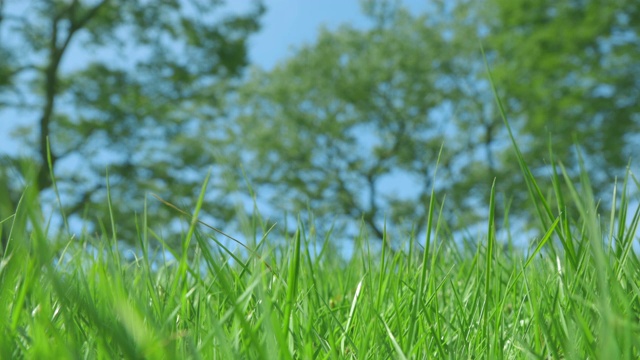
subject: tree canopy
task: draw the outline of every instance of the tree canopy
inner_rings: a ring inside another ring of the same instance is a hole
[[[255,71],[243,89],[241,100],[242,112],[235,127],[239,148],[248,154],[247,172],[252,184],[269,186],[274,189],[271,201],[294,213],[310,207],[316,216],[328,216],[330,222],[341,214],[355,219],[361,218],[378,237],[382,237],[385,212],[392,207],[390,221],[400,221],[405,217],[412,221],[423,215],[432,183],[440,146],[445,139],[452,140],[443,152],[441,175],[454,179],[451,161],[465,144],[446,135],[455,133],[445,122],[436,120],[429,115],[447,97],[446,81],[451,74],[447,68],[456,56],[435,29],[425,26],[423,17],[415,18],[402,11],[386,23],[381,22],[373,30],[363,31],[345,26],[333,32],[323,30],[314,44],[303,48],[272,71]],[[403,198],[384,189],[382,183],[392,177],[402,177],[415,188]],[[448,189],[454,181],[445,183]]]
[[[362,222],[373,235],[381,239],[386,225],[397,234],[422,231],[433,186],[449,226],[459,230],[486,216],[485,203],[494,178],[503,209],[512,204],[512,212],[526,218],[525,207],[518,205],[528,197],[489,83],[480,47],[485,51],[495,84],[528,162],[544,180],[552,161],[561,161],[575,175],[579,158],[574,145],[579,144],[597,189],[602,191],[627,165],[637,143],[640,124],[640,48],[639,44],[640,4],[633,0],[537,1],[525,0],[431,1],[425,14],[412,14],[398,2],[371,0],[361,2],[372,26],[364,28],[345,25],[333,30],[321,29],[316,40],[300,47],[273,69],[254,68],[245,77],[247,38],[259,29],[260,3],[248,14],[221,16],[219,2],[167,0],[150,5],[143,1],[32,1],[0,8],[0,108],[37,114],[36,126],[23,127],[19,134],[31,152],[4,158],[2,187],[15,190],[16,180],[10,177],[9,165],[34,174],[39,190],[51,189],[48,148],[66,214],[82,214],[98,223],[107,219],[105,167],[109,169],[111,195],[119,201],[118,212],[142,211],[145,192],[152,191],[179,205],[191,205],[207,170],[214,165],[214,183],[205,212],[226,223],[234,217],[229,195],[242,190],[277,212],[312,215],[324,229],[352,229]],[[171,223],[170,209],[156,208],[155,212]],[[118,225],[135,233],[132,217],[119,217],[132,220]],[[550,145],[556,158],[548,158]],[[246,180],[253,192],[242,188]]]
[[[578,173],[578,158],[575,145],[579,144],[598,190],[606,192],[616,176],[621,175],[638,140],[640,82],[637,10],[636,2],[560,1],[547,2],[486,0],[481,2],[432,2],[432,10],[418,16],[388,2],[366,2],[374,27],[362,30],[346,25],[334,31],[322,31],[315,42],[302,47],[272,71],[255,71],[244,87],[237,136],[248,157],[252,181],[271,195],[271,201],[294,213],[310,208],[317,217],[326,216],[325,225],[348,217],[352,224],[360,219],[381,239],[385,218],[389,225],[406,225],[405,231],[421,229],[437,165],[435,187],[439,202],[445,194],[444,214],[453,228],[467,227],[486,214],[486,202],[492,181],[495,177],[503,209],[513,203],[512,212],[527,217],[520,203],[528,198],[502,119],[496,108],[480,48],[484,46],[500,97],[507,106],[507,114],[534,172],[546,179],[551,161],[561,161],[573,175]],[[406,191],[390,191],[386,180],[393,177]],[[549,144],[553,149],[555,159],[549,159]],[[442,145],[442,157],[437,164],[439,150]]]
[[[215,124],[225,117],[227,95],[237,84],[247,63],[247,38],[259,29],[259,19],[264,9],[258,2],[247,14],[224,14],[221,1],[171,0],[152,2],[134,0],[70,1],[33,0],[22,3],[8,3],[0,11],[2,37],[0,63],[0,109],[35,118],[35,123],[25,123],[15,134],[31,150],[4,158],[3,167],[5,182],[12,187],[14,204],[21,192],[17,174],[28,182],[27,169],[17,163],[27,163],[36,179],[35,185],[42,192],[51,192],[50,169],[55,176],[65,213],[71,215],[87,211],[87,220],[96,223],[108,220],[106,168],[109,172],[111,197],[120,205],[112,207],[116,213],[141,212],[146,192],[152,191],[178,204],[190,204],[207,169],[216,163],[214,154],[202,150],[205,144],[215,143]],[[136,230],[131,216],[118,216],[121,230]],[[219,211],[214,214],[221,218],[228,216]],[[163,210],[157,207],[158,217]]]
[[[613,170],[625,167],[638,139],[640,82],[639,69],[640,50],[638,38],[640,7],[636,1],[561,1],[557,2],[507,1],[498,0],[489,2],[481,21],[488,29],[488,35],[483,40],[491,50],[493,73],[511,117],[522,124],[523,133],[533,135],[539,141],[531,141],[527,148],[530,155],[544,153],[547,145],[542,139],[550,135],[556,154],[567,160],[571,146],[577,141],[593,165],[595,172],[606,169],[603,173],[616,174]]]

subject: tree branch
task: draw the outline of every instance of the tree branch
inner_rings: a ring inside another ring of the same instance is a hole
[[[72,18],[69,19],[71,25],[65,38],[61,46],[58,47],[57,41],[58,35],[58,27],[64,13],[67,12],[75,13],[75,8],[79,3],[75,0],[65,10],[54,17],[51,26],[51,35],[49,41],[49,62],[45,70],[45,103],[39,123],[40,134],[39,137],[39,153],[41,165],[38,175],[38,186],[39,190],[43,190],[51,186],[50,171],[48,161],[49,152],[51,156],[51,168],[54,168],[57,159],[56,155],[50,147],[49,139],[50,133],[50,126],[52,119],[54,110],[58,87],[59,76],[58,75],[61,60],[69,45],[72,39],[78,30],[85,26],[88,21],[96,15],[102,6],[106,4],[108,0],[103,0],[92,8],[82,17],[76,21]]]
[[[4,4],[5,6],[4,0],[0,0],[0,26],[1,26],[4,19]]]

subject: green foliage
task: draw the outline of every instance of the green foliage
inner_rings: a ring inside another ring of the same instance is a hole
[[[556,156],[566,164],[571,176],[579,174],[577,153],[573,149],[574,143],[579,143],[596,182],[595,188],[610,191],[605,185],[622,176],[638,141],[640,101],[638,90],[640,49],[638,45],[640,7],[636,1],[513,1],[491,0],[477,7],[478,15],[475,26],[484,26],[486,30],[482,40],[487,52],[496,84],[513,124],[519,129],[520,137],[530,135],[529,140],[522,147],[523,154],[533,169],[548,168],[550,161],[539,155],[547,152],[547,138],[552,143]]]
[[[391,228],[405,234],[424,229],[414,222],[425,217],[437,153],[444,144],[440,168],[443,181],[436,189],[447,196],[443,214],[454,231],[486,219],[485,209],[478,205],[489,196],[491,181],[499,178],[496,204],[514,204],[511,211],[517,219],[532,219],[531,207],[522,205],[528,196],[499,113],[493,103],[480,50],[482,43],[524,157],[534,174],[549,174],[553,162],[562,161],[573,180],[579,175],[578,158],[574,145],[579,143],[599,198],[608,193],[613,179],[621,177],[638,140],[639,125],[638,60],[638,7],[635,1],[614,1],[602,6],[600,1],[560,1],[546,2],[489,0],[481,2],[452,2],[434,1],[426,14],[412,15],[396,3],[385,1],[366,1],[363,8],[374,24],[370,30],[344,26],[333,31],[323,30],[315,41],[296,50],[292,56],[270,71],[255,70],[244,88],[239,104],[241,114],[232,128],[238,140],[238,151],[247,152],[248,175],[258,194],[269,194],[271,204],[293,214],[311,208],[315,217],[329,224],[347,219],[353,225],[362,219],[375,236],[382,238],[382,225],[387,219]],[[403,195],[389,190],[386,181],[392,178],[401,183]],[[553,144],[555,160],[545,157],[549,144]],[[503,223],[504,213],[496,212],[496,223]],[[552,186],[543,179],[544,188]]]
[[[3,162],[16,169],[37,167],[37,188],[51,196],[52,181],[47,164],[48,143],[64,214],[89,217],[95,230],[107,223],[105,166],[109,168],[112,198],[123,205],[113,208],[123,240],[136,238],[135,223],[123,214],[141,211],[145,192],[153,192],[183,208],[191,208],[201,179],[212,166],[212,191],[208,192],[202,213],[224,224],[234,221],[233,195],[249,192],[254,203],[268,206],[278,220],[282,212],[317,220],[319,230],[342,235],[356,228],[362,220],[371,234],[381,240],[387,223],[390,243],[412,233],[423,234],[433,185],[440,196],[437,200],[450,232],[487,221],[484,200],[490,196],[491,184],[497,178],[495,223],[499,229],[507,219],[506,210],[528,230],[534,230],[530,220],[542,210],[524,203],[531,197],[526,178],[518,174],[519,160],[509,148],[509,136],[492,98],[480,50],[482,44],[523,157],[533,174],[551,174],[561,162],[571,180],[578,181],[581,152],[598,199],[609,193],[613,179],[621,177],[638,140],[640,49],[637,45],[640,7],[635,0],[577,1],[486,0],[481,2],[432,0],[425,14],[412,14],[395,1],[362,0],[362,9],[372,25],[364,29],[346,25],[333,30],[322,30],[315,41],[298,49],[272,70],[256,69],[245,78],[247,38],[258,29],[258,20],[264,8],[258,3],[252,13],[227,17],[219,16],[220,2],[167,0],[150,5],[144,1],[32,1],[23,6],[0,8],[0,30],[10,30],[11,41],[0,41],[0,108],[26,112],[38,119],[16,133],[32,151]],[[147,205],[165,225],[177,225],[176,214],[156,201]],[[569,191],[567,185],[544,178],[539,181],[549,197]],[[14,202],[29,177],[24,173],[21,179],[7,179]],[[435,160],[438,156],[441,182],[434,184]],[[554,149],[554,158],[545,157],[550,143]],[[16,166],[28,157],[35,165]],[[603,202],[603,210],[614,202]]]
[[[37,119],[36,124],[26,123],[16,133],[31,150],[26,154],[39,169],[35,187],[48,193],[52,185],[47,156],[48,149],[65,213],[69,215],[87,214],[96,229],[107,221],[105,167],[109,168],[112,198],[124,204],[115,211],[141,211],[145,192],[152,191],[178,204],[191,206],[198,179],[212,166],[224,160],[215,139],[216,124],[225,114],[225,100],[247,64],[247,38],[259,29],[258,20],[263,10],[259,2],[250,13],[222,16],[219,1],[88,1],[51,1],[33,0],[21,5],[11,3],[0,10],[6,15],[1,23],[3,35],[11,34],[11,39],[2,42],[0,53],[11,55],[0,59],[0,74],[10,73],[11,77],[1,77],[0,94],[18,94],[11,103],[1,105]],[[120,225],[125,238],[135,238],[135,223],[124,220]],[[220,219],[228,218],[229,213],[221,206],[208,212]],[[173,217],[154,202],[153,207],[167,222]],[[21,175],[23,184],[30,180],[26,173]],[[12,188],[12,193],[19,193],[22,186]]]
[[[600,179],[593,185],[587,167],[595,174],[619,169],[632,138],[618,135],[635,130],[635,63],[619,68],[610,64],[637,56],[638,48],[606,40],[623,29],[635,31],[638,20],[636,3],[619,1],[600,9],[595,2],[512,2],[488,1],[497,16],[480,18],[484,10],[462,1],[438,11],[451,11],[448,18],[415,17],[387,2],[365,1],[367,13],[377,22],[371,31],[346,27],[322,33],[318,40],[272,71],[256,71],[240,91],[238,121],[219,131],[208,121],[224,115],[225,91],[232,89],[244,63],[244,40],[256,27],[254,15],[211,23],[203,6],[195,20],[179,1],[163,1],[156,8],[139,2],[33,1],[34,16],[16,30],[33,57],[0,59],[0,93],[34,91],[39,120],[33,157],[1,158],[0,195],[0,312],[0,358],[474,358],[634,359],[640,357],[638,258],[635,247],[640,209],[629,194],[640,185],[629,171],[608,197],[609,212],[600,205]],[[287,210],[313,209],[321,223],[336,215],[364,221],[351,257],[345,260],[332,244],[331,230],[320,232],[313,221],[298,220],[294,235],[277,235],[260,216],[239,215],[247,241],[231,243],[213,228],[202,228],[200,217],[214,200],[206,198],[209,175],[200,187],[201,171],[211,160],[211,146],[222,146],[217,159],[235,165],[246,160],[249,181]],[[67,73],[59,67],[74,38],[95,46],[133,42],[149,51],[125,66],[104,58]],[[51,186],[65,213],[88,204],[99,227],[75,236],[52,230],[42,211],[41,192]],[[178,243],[153,230],[157,223],[165,227],[169,215],[147,205],[139,189],[153,190],[174,203],[195,205]],[[509,226],[510,200],[529,197],[530,203],[517,202],[516,209],[539,217],[529,225],[541,235],[525,249],[514,245]],[[390,223],[417,222],[411,234],[425,233],[423,249],[414,235],[398,237],[398,251],[371,252],[374,238],[389,239],[383,215],[388,207]],[[379,187],[386,177],[401,173],[417,180],[416,197],[380,196]],[[109,176],[96,184],[59,164],[74,154],[85,158],[80,164],[99,174],[107,163]],[[484,230],[456,241],[450,229],[477,228],[477,217],[487,218]],[[478,30],[486,45],[486,64],[471,45]],[[615,95],[602,97],[597,89],[603,78],[612,83]],[[458,115],[446,121],[431,112],[440,105]],[[600,117],[611,115],[623,130],[607,130]],[[554,36],[566,23],[576,30],[569,38]],[[586,142],[573,156],[568,135]],[[603,43],[612,49],[595,56],[588,50]],[[122,27],[135,28],[132,39],[121,38]],[[118,240],[125,238],[132,244],[124,252]],[[448,34],[442,26],[456,24]],[[571,87],[565,77],[577,77]],[[212,62],[188,61],[200,57]],[[463,211],[471,203],[472,215]]]
[[[353,220],[362,218],[377,237],[382,238],[382,225],[387,209],[392,223],[412,226],[410,222],[425,215],[433,176],[435,162],[443,142],[447,143],[442,158],[442,170],[448,180],[445,191],[457,185],[452,161],[468,140],[449,131],[447,124],[430,118],[430,112],[446,98],[446,86],[441,85],[451,75],[446,68],[456,55],[447,45],[437,28],[425,25],[425,17],[413,17],[405,11],[399,11],[370,30],[364,31],[345,26],[333,32],[323,30],[315,43],[298,50],[295,55],[269,72],[255,70],[243,89],[239,105],[242,111],[232,129],[238,140],[238,150],[248,153],[247,169],[250,182],[259,189],[270,188],[271,202],[295,213],[310,207],[315,215],[330,222],[333,216],[345,215]],[[411,201],[382,191],[381,183],[392,176],[404,177],[416,188],[411,191]]]

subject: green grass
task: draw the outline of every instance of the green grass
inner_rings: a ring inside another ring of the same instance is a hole
[[[432,202],[427,221],[431,229],[422,252],[412,245],[408,251],[373,253],[365,233],[355,240],[355,254],[346,260],[324,239],[316,239],[313,230],[300,225],[294,236],[278,247],[268,240],[277,237],[258,224],[247,230],[268,234],[255,244],[230,250],[217,232],[201,226],[194,215],[179,247],[173,249],[148,229],[152,217],[145,213],[139,217],[139,236],[135,244],[136,259],[128,261],[114,241],[117,219],[103,230],[103,237],[83,235],[78,238],[47,239],[47,224],[39,214],[36,194],[27,189],[14,215],[2,220],[11,223],[10,242],[0,264],[0,358],[103,358],[204,358],[292,359],[297,358],[473,358],[634,359],[640,357],[639,286],[640,263],[633,247],[640,210],[631,208],[626,194],[629,181],[639,184],[629,175],[611,197],[619,200],[612,212],[601,217],[585,176],[574,186],[561,165],[553,169],[554,189],[569,188],[548,198],[522,162],[544,235],[528,251],[506,246],[496,238],[496,222],[490,210],[486,232],[477,235],[475,251],[453,241]],[[175,260],[167,261],[158,251],[171,252]],[[488,207],[494,209],[495,186]],[[325,244],[317,254],[311,251],[319,245]],[[210,246],[212,239],[222,246]],[[195,213],[204,199],[200,196]]]
[[[283,241],[261,222],[247,223],[245,231],[266,236],[240,246],[199,222],[197,215],[204,199],[205,183],[179,247],[151,232],[153,216],[145,212],[138,217],[138,238],[134,240],[136,259],[128,259],[117,243],[117,218],[102,229],[100,237],[86,235],[49,239],[48,222],[41,216],[36,192],[28,188],[14,213],[0,220],[10,225],[10,241],[0,263],[0,359],[30,358],[35,359],[314,359],[423,358],[640,359],[640,263],[634,249],[640,209],[631,207],[627,187],[640,184],[629,174],[611,196],[615,200],[612,212],[601,215],[586,174],[574,185],[561,163],[552,167],[552,189],[541,189],[513,141],[532,201],[528,205],[538,217],[541,236],[527,249],[505,245],[504,239],[496,239],[495,195],[501,179],[496,179],[489,197],[486,230],[463,243],[475,242],[473,249],[454,241],[435,204],[445,198],[437,193],[432,195],[426,239],[405,238],[408,250],[391,253],[385,247],[377,254],[364,231],[355,240],[354,256],[345,260],[331,244],[331,238],[317,239],[313,226],[300,224],[294,236]]]

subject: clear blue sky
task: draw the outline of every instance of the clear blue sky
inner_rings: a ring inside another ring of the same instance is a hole
[[[269,69],[279,61],[284,59],[291,54],[290,48],[313,42],[322,26],[334,29],[345,23],[358,27],[365,28],[370,25],[369,20],[362,14],[359,0],[266,0],[267,12],[263,18],[263,27],[261,32],[252,38],[250,50],[252,63]],[[405,0],[400,2],[413,11],[419,12],[424,10],[429,0]],[[245,7],[252,2],[248,0],[228,1],[231,7]]]

